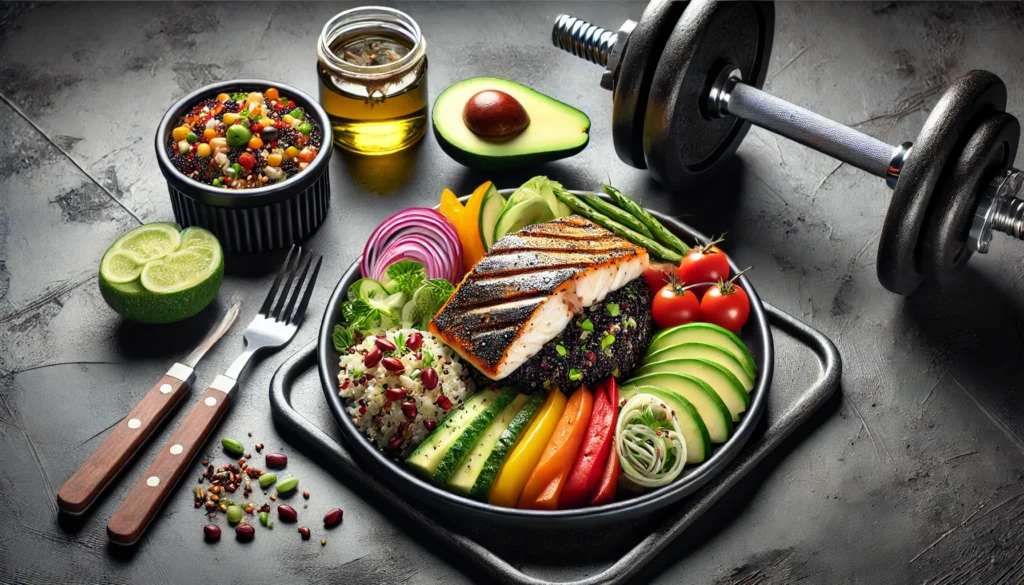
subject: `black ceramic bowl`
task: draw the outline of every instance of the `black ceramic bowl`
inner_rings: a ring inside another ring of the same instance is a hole
[[[283,84],[264,80],[245,79],[215,83],[194,91],[177,102],[165,113],[157,130],[155,142],[159,166],[167,182],[176,221],[183,227],[200,226],[214,233],[227,252],[261,252],[285,248],[308,237],[323,221],[330,203],[329,161],[333,146],[332,128],[327,114],[315,100],[299,90]],[[315,119],[324,134],[320,151],[307,168],[289,179],[264,187],[240,190],[221,189],[194,180],[181,173],[172,163],[167,153],[167,140],[176,121],[199,101],[223,92],[264,91],[271,86],[277,88]]]
[[[581,528],[620,522],[639,517],[675,503],[704,485],[732,461],[748,441],[764,411],[773,374],[774,354],[773,338],[761,300],[747,278],[743,276],[737,281],[748,293],[751,303],[751,314],[741,336],[750,351],[758,370],[750,406],[735,427],[734,434],[723,444],[714,447],[711,457],[699,465],[687,467],[680,478],[671,484],[642,495],[600,506],[576,509],[552,511],[525,510],[495,506],[446,491],[413,473],[402,464],[384,455],[358,429],[345,411],[344,401],[338,393],[339,354],[333,348],[332,331],[339,318],[339,304],[345,300],[348,287],[362,276],[357,261],[342,277],[328,303],[318,337],[318,369],[327,401],[351,452],[382,480],[408,496],[441,512],[477,521],[535,529]],[[705,236],[671,217],[652,211],[653,216],[687,242],[708,242]],[[513,190],[503,190],[506,198]],[[732,271],[738,271],[738,267],[732,263]]]

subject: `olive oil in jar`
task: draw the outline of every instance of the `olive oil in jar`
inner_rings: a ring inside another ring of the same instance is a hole
[[[326,25],[318,46],[318,72],[321,104],[331,120],[335,144],[347,150],[362,154],[379,155],[397,152],[414,144],[424,136],[428,124],[427,63],[424,40],[415,22],[401,11],[380,7],[363,7],[340,13]]]

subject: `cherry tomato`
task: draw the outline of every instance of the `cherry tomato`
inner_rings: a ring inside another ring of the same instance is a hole
[[[251,169],[255,166],[256,162],[255,158],[252,154],[248,153],[244,153],[239,156],[238,160],[238,164],[247,170]]]
[[[721,282],[716,286],[709,289],[704,295],[700,303],[700,309],[705,321],[718,325],[735,333],[739,332],[748,319],[750,311],[750,301],[746,292],[731,280],[727,282]]]
[[[658,291],[670,281],[670,270],[674,268],[671,264],[657,264],[651,263],[643,274],[645,280],[652,291]]]
[[[654,298],[652,305],[652,316],[657,327],[663,329],[702,320],[700,303],[696,295],[690,290],[685,290],[677,283],[664,285]]]
[[[712,242],[710,246],[693,248],[689,253],[684,256],[677,271],[680,280],[688,285],[707,282],[715,283],[728,280],[731,272],[727,256]],[[698,294],[703,294],[709,287],[699,287],[695,289]]]

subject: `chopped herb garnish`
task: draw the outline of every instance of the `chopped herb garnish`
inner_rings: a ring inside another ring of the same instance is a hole
[[[336,350],[340,353],[346,352],[355,342],[354,336],[351,330],[339,324],[334,327],[332,335],[333,344]]]
[[[629,317],[624,323],[624,327],[627,329],[636,328],[637,324],[634,318],[633,317]]]
[[[569,375],[569,379],[572,381],[577,381],[582,378],[582,374],[577,368],[571,368]]]
[[[602,339],[601,344],[601,349],[604,350],[606,349],[615,342],[615,336],[610,334],[606,334]]]
[[[583,341],[589,338],[593,333],[593,332],[589,330],[585,330],[581,333],[580,338],[580,340]]]
[[[395,338],[395,342],[399,355],[406,353],[406,349],[405,345],[406,339],[404,333],[398,333]]]
[[[610,316],[615,317],[619,316],[620,312],[620,306],[616,303],[608,303],[605,308]]]
[[[423,357],[423,363],[427,366],[431,366],[434,359],[432,353],[429,349],[424,348],[421,353]]]
[[[557,352],[559,356],[564,357],[567,355],[567,351],[565,347],[561,344],[557,344],[555,347],[556,351]]]
[[[578,324],[580,328],[586,331],[593,332],[594,328],[592,321],[588,318]]]

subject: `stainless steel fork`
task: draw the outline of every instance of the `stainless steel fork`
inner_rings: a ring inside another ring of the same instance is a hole
[[[322,256],[318,256],[313,267],[313,254],[303,254],[301,248],[292,246],[259,312],[244,332],[245,349],[223,375],[218,375],[178,428],[108,523],[108,536],[113,543],[132,546],[141,537],[231,404],[238,389],[238,379],[252,356],[259,350],[282,347],[292,339],[303,319],[322,261]]]

